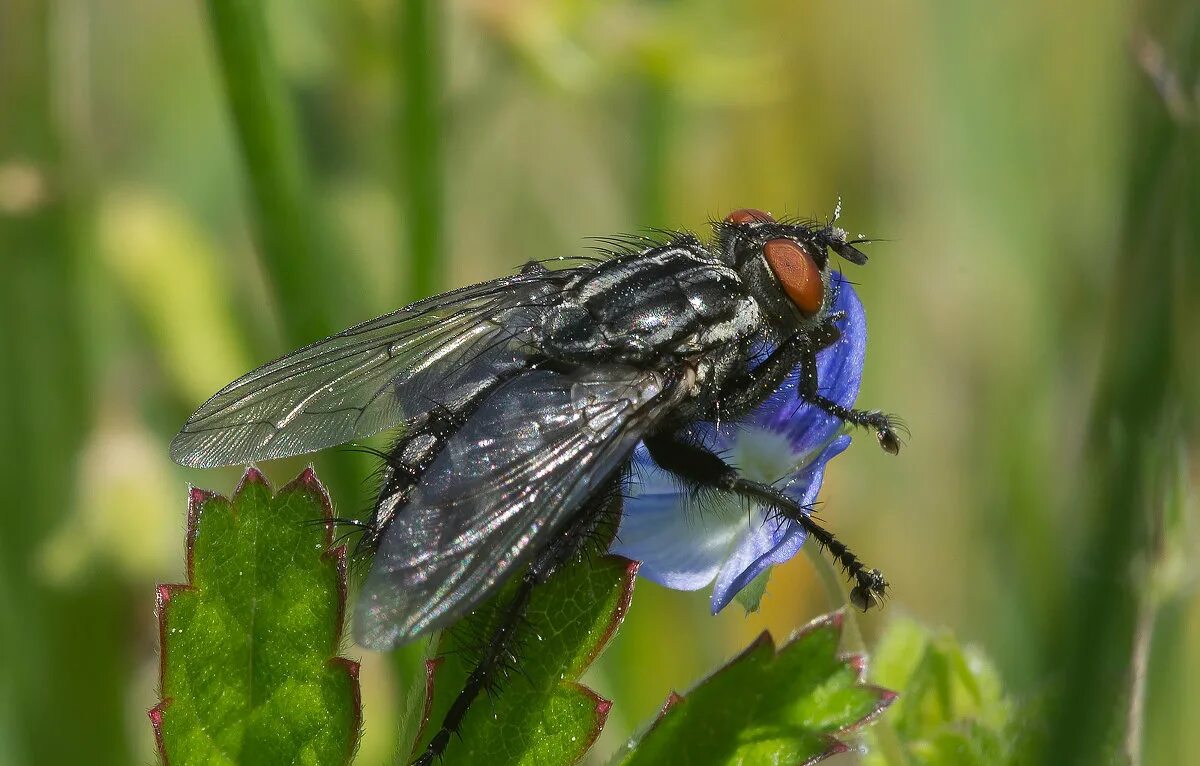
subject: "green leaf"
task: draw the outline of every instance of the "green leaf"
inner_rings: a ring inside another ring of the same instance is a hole
[[[1004,695],[999,675],[986,658],[974,648],[961,646],[949,631],[933,632],[911,620],[897,619],[889,626],[876,651],[871,675],[874,681],[900,690],[900,696],[888,718],[909,763],[915,766],[938,766],[954,764],[997,764],[1011,762],[1011,706]],[[867,763],[881,765],[887,763],[877,751],[868,757]]]
[[[517,668],[498,695],[477,699],[465,719],[460,738],[452,738],[442,763],[446,766],[465,764],[552,766],[579,762],[603,729],[611,703],[575,681],[601,653],[622,622],[631,600],[638,564],[612,555],[569,565],[534,591],[528,611]],[[425,722],[412,753],[421,751],[435,732],[470,671],[472,662],[499,612],[509,600],[519,578],[515,578],[502,591],[452,629],[441,634],[437,659],[427,661],[427,700]]]
[[[772,568],[768,567],[737,592],[734,599],[743,607],[744,611],[748,614],[758,611],[768,583]]]
[[[150,712],[163,762],[176,766],[188,764],[347,764],[356,746],[361,718],[357,664],[339,656],[346,591],[345,548],[332,549],[332,524],[311,524],[332,518],[330,499],[310,468],[274,496],[262,475],[250,467],[231,500],[193,487],[190,494],[187,541],[187,584],[158,586],[162,701]]]
[[[765,631],[746,651],[685,695],[672,694],[654,724],[620,761],[626,766],[686,763],[700,766],[731,764],[811,764],[848,748],[835,736],[850,732],[868,723],[893,701],[894,693],[862,683],[863,658],[838,654],[843,618],[840,612],[815,620],[778,651],[770,634]]]

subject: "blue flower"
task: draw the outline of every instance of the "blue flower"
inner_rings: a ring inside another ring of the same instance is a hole
[[[795,556],[807,536],[799,522],[770,517],[760,505],[747,506],[738,499],[722,497],[704,503],[700,511],[692,507],[692,498],[676,479],[656,466],[641,443],[634,452],[634,478],[611,552],[642,562],[639,574],[669,588],[694,591],[714,582],[711,600],[712,613],[720,611],[762,574],[763,578],[739,598],[749,611],[757,608],[768,569]],[[745,419],[735,423],[703,426],[695,433],[704,444],[725,457],[748,478],[777,484],[796,501],[809,506],[816,500],[827,462],[846,449],[851,441],[840,420],[797,398],[798,375],[795,371],[771,397]],[[850,284],[837,272],[833,273],[834,309],[845,314],[837,323],[842,338],[818,354],[818,380],[824,395],[844,406],[852,406],[858,393],[865,353],[866,323],[862,306]]]

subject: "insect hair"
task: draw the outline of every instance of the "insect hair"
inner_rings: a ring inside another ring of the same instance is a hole
[[[589,237],[588,242],[600,243],[589,248],[603,255],[606,259],[636,256],[648,250],[669,246],[690,247],[700,247],[701,243],[694,235],[688,232],[657,228],[648,228],[637,234],[625,234]]]

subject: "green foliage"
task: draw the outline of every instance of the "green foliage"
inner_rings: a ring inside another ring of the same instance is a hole
[[[562,570],[533,593],[522,634],[524,638],[518,672],[511,673],[500,694],[489,701],[478,700],[464,721],[462,741],[453,738],[442,762],[448,766],[485,763],[491,766],[577,763],[600,735],[612,703],[576,681],[606,646],[618,628],[630,604],[637,564],[612,556],[580,561]],[[416,751],[426,746],[464,682],[481,645],[518,582],[516,577],[500,593],[441,637],[437,659],[426,662],[433,698]]]
[[[903,762],[916,766],[989,766],[1011,762],[1013,747],[1011,736],[1012,709],[1004,694],[999,676],[987,659],[974,648],[961,646],[949,632],[935,633],[909,619],[899,619],[892,623],[881,641],[873,658],[871,677],[876,682],[898,690],[900,694],[886,721],[903,754]],[[895,766],[895,755],[880,747],[872,749],[867,761],[869,766]]]
[[[883,238],[858,277],[873,325],[862,402],[899,410],[919,437],[899,461],[860,446],[827,487],[830,522],[894,580],[893,604],[971,630],[1002,669],[1018,715],[1053,733],[1044,763],[1101,763],[1091,746],[1122,740],[1132,645],[1149,648],[1143,739],[1145,765],[1192,763],[1200,747],[1195,561],[1169,549],[1196,543],[1194,506],[1179,534],[1150,506],[1163,463],[1178,458],[1195,493],[1200,307],[1197,73],[1200,5],[1182,0],[1141,3],[914,3],[889,13],[872,4],[765,2],[749,13],[736,4],[640,2],[461,3],[421,45],[401,50],[405,13],[391,3],[105,3],[7,1],[0,30],[0,208],[0,476],[8,512],[0,515],[1,764],[150,763],[151,730],[122,723],[126,704],[153,705],[142,673],[151,652],[132,593],[148,593],[177,553],[178,512],[160,498],[186,479],[226,491],[234,472],[186,473],[166,465],[166,442],[202,397],[258,361],[401,303],[422,268],[451,287],[504,273],[527,259],[585,253],[584,237],[653,225],[697,227],[741,204],[818,217],[841,192],[850,227]],[[714,620],[700,600],[644,586],[639,608],[601,667],[624,714],[608,730],[652,714],[669,684],[697,677],[729,652],[748,623],[736,607]],[[375,672],[362,764],[389,763],[402,684]],[[444,161],[428,175],[410,172],[425,147],[407,141],[408,110],[438,107],[436,127]],[[184,274],[153,232],[167,215],[202,239]],[[775,578],[770,602],[798,613],[817,608],[813,590],[796,578]],[[441,248],[408,253],[401,231],[450,220]],[[352,471],[321,472],[349,511],[368,502]],[[419,103],[399,99],[419,66],[436,83]],[[408,203],[437,199],[450,211],[413,222]],[[1135,621],[1149,589],[1156,603],[1136,634]],[[349,457],[332,451],[314,458],[336,468]],[[1161,439],[1178,439],[1179,448],[1147,453]],[[885,544],[919,535],[920,550]],[[1031,692],[1051,704],[1030,713]]]
[[[343,284],[339,274],[347,266],[332,259],[320,246],[309,184],[293,109],[275,59],[262,5],[238,0],[208,0],[206,6],[215,51],[224,79],[225,92],[256,208],[262,259],[269,272],[290,342],[306,343],[333,332],[342,322],[333,316]]]
[[[735,594],[735,599],[747,614],[759,611],[762,598],[765,594],[772,570],[768,568],[761,573]]]
[[[443,4],[437,0],[408,0],[403,6],[399,21],[397,53],[404,94],[401,122],[397,130],[397,154],[402,160],[401,187],[405,193],[404,212],[410,270],[404,295],[411,300],[418,300],[440,291],[442,266],[440,260],[445,248],[442,144],[445,127],[441,102],[443,86],[441,40]]]
[[[332,517],[329,498],[310,468],[274,496],[260,472],[249,468],[232,500],[193,488],[189,506],[187,546],[188,584],[159,586],[158,606],[161,634],[161,701],[150,713],[164,762],[174,764],[347,764],[358,740],[360,716],[357,664],[337,656],[341,644],[346,585],[345,549],[330,550],[333,526],[310,523]]]
[[[1153,0],[1135,5],[1130,61],[1141,67],[1127,106],[1129,141],[1123,211],[1108,288],[1113,301],[1100,316],[1105,328],[1096,389],[1080,463],[1065,486],[1074,500],[1072,524],[1082,530],[1081,543],[1060,567],[1071,576],[1062,598],[1062,614],[1077,617],[1060,621],[1045,648],[1063,690],[1048,711],[1045,725],[1055,736],[1041,754],[1040,763],[1142,762],[1147,723],[1160,716],[1143,712],[1150,645],[1167,645],[1156,633],[1158,603],[1153,583],[1129,576],[1167,564],[1165,505],[1161,499],[1162,477],[1171,472],[1175,453],[1184,462],[1195,461],[1197,295],[1200,291],[1200,173],[1200,100],[1200,13],[1196,4],[1174,0]],[[1158,707],[1164,717],[1192,697],[1195,675],[1175,683],[1176,702]],[[1194,727],[1178,727],[1167,736],[1194,737]],[[1195,744],[1189,758],[1163,758],[1167,762],[1194,761]],[[1175,452],[1184,443],[1189,456]]]
[[[289,348],[312,342],[345,327],[356,314],[341,314],[345,307],[354,305],[352,285],[358,283],[353,261],[336,255],[327,242],[329,235],[320,209],[314,204],[309,169],[304,155],[301,129],[292,99],[276,59],[265,8],[259,3],[236,0],[206,0],[207,18],[213,49],[223,80],[226,104],[232,120],[233,136],[240,150],[254,207],[259,259]],[[358,487],[362,478],[345,457],[334,454],[317,458],[326,482],[338,497]]]
[[[843,617],[838,612],[813,622],[778,651],[769,633],[764,633],[746,651],[686,695],[672,695],[650,729],[621,762],[625,766],[670,763],[706,765],[766,763],[813,763],[848,747],[834,736],[847,733],[869,722],[893,701],[894,693],[862,683],[862,659],[838,654]]]

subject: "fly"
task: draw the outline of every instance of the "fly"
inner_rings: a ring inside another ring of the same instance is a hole
[[[171,444],[171,458],[186,466],[205,468],[281,458],[320,450],[398,427],[400,436],[385,454],[381,488],[360,546],[374,557],[353,615],[355,637],[365,648],[390,649],[459,620],[522,568],[521,581],[462,692],[417,763],[427,764],[443,752],[477,694],[500,675],[533,589],[579,553],[597,525],[613,513],[636,446],[643,442],[653,460],[690,487],[734,495],[761,504],[802,525],[848,573],[853,604],[866,610],[882,600],[888,583],[877,569],[869,569],[797,502],[770,484],[750,480],[689,435],[694,424],[742,419],[777,391],[790,372],[801,370],[797,396],[850,424],[872,429],[884,451],[898,453],[897,420],[880,412],[849,409],[820,395],[815,354],[838,340],[829,254],[861,266],[868,259],[836,224],[776,219],[762,211],[741,208],[715,224],[710,244],[689,233],[670,234],[661,240],[617,239],[607,259],[577,258],[572,266],[552,270],[533,262],[518,273],[425,299],[269,362],[226,386],[194,412]],[[755,352],[766,344],[774,350],[761,362]]]

